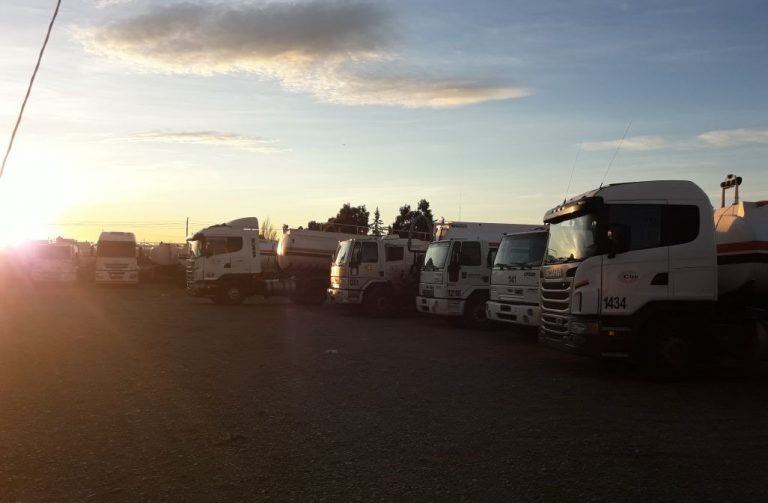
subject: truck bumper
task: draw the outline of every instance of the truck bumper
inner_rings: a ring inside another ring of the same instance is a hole
[[[138,270],[113,271],[101,270],[95,270],[95,282],[98,284],[138,284]]]
[[[540,309],[538,305],[520,305],[505,303],[494,301],[486,301],[486,312],[488,319],[499,322],[536,327],[540,325]]]
[[[416,299],[416,305],[418,312],[426,314],[441,316],[463,316],[465,301],[461,299],[453,299],[435,298],[418,296]]]
[[[335,304],[350,305],[362,304],[362,290],[356,290],[336,288],[328,288],[327,292],[331,303]]]
[[[563,334],[553,334],[540,329],[539,336],[539,342],[549,347],[563,351],[586,356],[613,358],[626,358],[630,356],[634,345],[634,338],[632,330],[626,327],[603,327],[598,322],[577,320],[571,320],[568,332]]]
[[[50,282],[53,283],[69,283],[77,281],[77,274],[74,272],[34,272],[31,276],[32,281],[40,283]]]

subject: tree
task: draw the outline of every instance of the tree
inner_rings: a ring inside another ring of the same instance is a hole
[[[319,230],[329,232],[340,232],[364,235],[368,233],[369,225],[369,213],[365,205],[352,207],[350,203],[345,203],[340,209],[335,217],[331,217],[325,223],[321,223],[314,220],[308,222],[307,227],[310,230]]]
[[[278,238],[277,234],[277,230],[273,228],[273,225],[269,216],[267,216],[260,224],[260,229],[259,237],[263,239],[274,240]]]
[[[425,199],[421,199],[417,204],[417,210],[412,210],[410,205],[406,204],[400,207],[399,214],[396,218],[391,227],[393,232],[397,232],[400,237],[406,238],[410,229],[412,221],[419,216],[425,217],[417,219],[414,225],[414,238],[431,239],[432,223],[434,219],[429,202]]]
[[[377,206],[374,212],[373,222],[371,224],[371,234],[375,236],[382,236],[382,227],[383,223],[378,206]]]

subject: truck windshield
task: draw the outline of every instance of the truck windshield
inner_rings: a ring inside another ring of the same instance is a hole
[[[333,263],[338,266],[343,265],[347,262],[350,255],[350,251],[352,247],[352,241],[343,241],[339,243],[339,244],[333,258]]]
[[[97,248],[97,257],[104,257],[115,258],[119,257],[128,258],[136,258],[136,247],[135,243],[126,241],[99,241]]]
[[[547,251],[544,261],[545,264],[554,264],[584,260],[597,252],[596,235],[597,220],[594,214],[584,214],[555,224],[551,224]]]
[[[494,269],[537,267],[542,264],[547,238],[547,233],[541,232],[542,233],[512,235],[506,236],[503,238],[494,262]]]
[[[443,242],[438,242],[430,244],[428,248],[425,256],[423,270],[442,270],[445,265],[451,243],[448,240]]]
[[[43,259],[57,260],[68,259],[72,257],[71,248],[64,246],[60,246],[51,245],[47,246],[40,246],[37,250],[37,254],[38,258]]]

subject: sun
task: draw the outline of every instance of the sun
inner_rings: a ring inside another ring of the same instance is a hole
[[[31,240],[54,238],[58,235],[57,223],[61,222],[62,215],[68,210],[82,202],[88,193],[79,182],[75,182],[76,177],[69,176],[63,163],[47,157],[43,154],[29,154],[27,149],[11,160],[4,175],[0,180],[0,248],[5,248]]]

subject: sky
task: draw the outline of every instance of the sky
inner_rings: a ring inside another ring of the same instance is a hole
[[[429,199],[436,218],[533,224],[564,198],[608,183],[654,179],[688,179],[698,183],[719,205],[719,183],[728,172],[743,176],[742,194],[746,200],[768,199],[768,31],[768,4],[760,1],[556,1],[474,0],[327,1],[309,0],[253,1],[64,0],[0,188],[0,243],[61,235],[94,241],[101,230],[132,230],[145,241],[184,241],[186,218],[191,229],[248,215],[294,227],[333,216],[344,202],[380,209],[385,224],[392,223],[400,205]],[[0,145],[7,142],[56,0],[5,0],[0,3]]]

